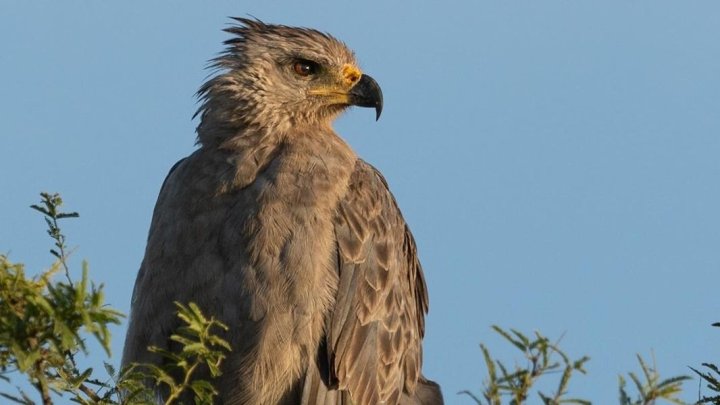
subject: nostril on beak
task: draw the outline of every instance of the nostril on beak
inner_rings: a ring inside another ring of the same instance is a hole
[[[363,73],[356,67],[349,64],[344,65],[342,70],[342,74],[347,85],[351,86],[355,84],[359,80]]]

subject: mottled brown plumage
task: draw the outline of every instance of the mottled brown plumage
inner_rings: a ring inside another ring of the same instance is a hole
[[[161,361],[145,349],[150,345],[173,349],[168,336],[178,325],[172,301],[196,302],[203,311],[222,320],[231,328],[226,336],[233,349],[223,366],[223,374],[215,383],[223,404],[442,404],[439,387],[421,376],[422,340],[428,303],[425,283],[412,236],[383,177],[373,167],[358,158],[349,146],[330,128],[334,118],[351,104],[382,109],[382,96],[376,82],[359,71],[353,53],[338,40],[317,31],[269,24],[240,18],[240,24],[227,30],[234,35],[225,51],[214,63],[220,72],[200,89],[202,104],[198,129],[199,150],[175,165],[163,185],[154,212],[145,255],[135,286],[122,364]]]

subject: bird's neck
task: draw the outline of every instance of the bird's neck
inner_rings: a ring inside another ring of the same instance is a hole
[[[323,126],[315,125],[311,127],[298,126],[286,132],[276,128],[258,127],[245,127],[237,128],[200,125],[198,131],[198,142],[203,150],[214,160],[225,162],[231,166],[232,175],[224,181],[223,189],[229,191],[243,188],[253,183],[260,173],[270,166],[275,159],[282,155],[291,156],[293,161],[298,162],[298,166],[290,170],[308,171],[300,163],[306,163],[310,166],[317,166],[318,162],[328,162],[329,157],[337,157],[335,164],[352,168],[357,157],[354,152],[332,129],[329,125]]]

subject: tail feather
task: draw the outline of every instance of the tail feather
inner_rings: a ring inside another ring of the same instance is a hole
[[[400,404],[403,405],[443,405],[444,403],[440,387],[438,384],[432,381],[428,380],[421,376],[421,377],[416,386],[414,394],[410,396],[403,395]]]
[[[321,374],[315,365],[312,365],[303,379],[299,381],[293,393],[287,396],[281,403],[284,405],[296,404],[307,405],[359,405],[352,402],[348,392],[329,388],[323,379]],[[400,405],[444,405],[440,386],[436,383],[421,377],[416,386],[415,392],[411,395],[404,392],[400,400]]]

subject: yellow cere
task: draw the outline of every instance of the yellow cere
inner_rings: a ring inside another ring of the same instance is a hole
[[[351,86],[359,80],[362,74],[362,72],[356,67],[350,64],[345,64],[342,69],[342,74],[346,85]]]

